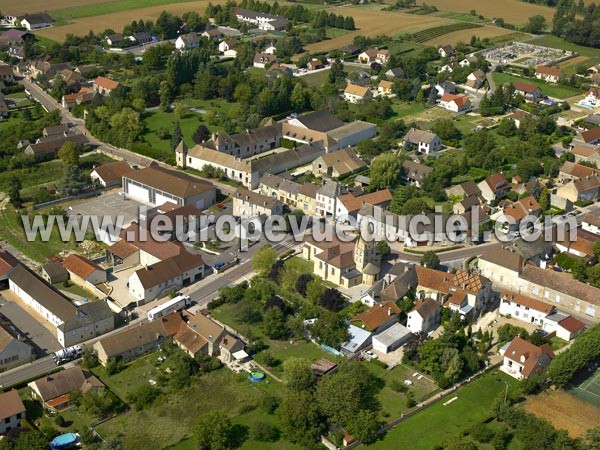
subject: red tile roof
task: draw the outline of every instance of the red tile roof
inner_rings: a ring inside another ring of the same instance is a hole
[[[94,85],[97,86],[110,90],[117,88],[120,84],[120,83],[111,79],[105,77],[99,76],[94,80]]]
[[[372,307],[351,319],[351,323],[357,321],[363,323],[367,329],[373,331],[390,320],[392,316],[396,316],[400,312],[400,308],[392,301],[384,301]]]
[[[534,373],[542,371],[554,357],[554,355],[548,343],[539,347],[519,337],[515,337],[511,342],[509,346],[504,353],[504,357],[523,365],[523,369],[522,374],[527,377]]]
[[[88,277],[96,270],[101,271],[105,270],[97,264],[82,256],[75,254],[70,254],[63,262],[63,266],[68,272],[72,273],[85,280]]]
[[[516,303],[527,307],[531,309],[549,314],[553,311],[554,307],[553,306],[542,301],[538,300],[532,298],[521,294],[503,290],[501,293],[501,297],[503,300],[505,299],[512,303]]]
[[[568,317],[559,322],[559,325],[571,333],[576,332],[584,328],[585,328],[585,324],[579,320],[571,316]]]
[[[559,78],[562,76],[563,71],[559,68],[544,66],[537,66],[536,70],[536,74],[540,74],[547,75]]]

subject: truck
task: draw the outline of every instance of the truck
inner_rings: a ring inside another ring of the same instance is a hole
[[[148,320],[151,321],[181,310],[191,305],[191,298],[186,295],[178,295],[172,299],[162,304],[155,307],[148,311],[147,316]]]
[[[61,365],[67,362],[72,361],[81,357],[83,352],[83,348],[80,344],[66,348],[64,348],[53,353],[52,356],[54,361],[57,365]]]

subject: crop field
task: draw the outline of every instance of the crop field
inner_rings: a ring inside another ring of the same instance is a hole
[[[430,39],[424,42],[424,44],[437,46],[446,44],[455,45],[459,42],[469,42],[472,36],[474,35],[482,39],[485,38],[490,38],[495,42],[503,42],[511,39],[510,36],[515,34],[514,31],[500,28],[493,26],[484,26],[473,30],[472,28],[459,30]]]
[[[422,43],[435,38],[457,31],[468,29],[476,28],[480,28],[481,25],[474,24],[466,22],[458,22],[456,23],[439,26],[423,30],[416,33],[412,36],[413,40],[419,43]]]
[[[538,14],[543,16],[551,22],[554,12],[553,8],[523,2],[518,0],[502,0],[479,2],[471,0],[430,0],[425,3],[436,7],[441,11],[464,13],[468,13],[473,10],[487,18],[491,19],[496,18],[502,18],[507,22],[516,25],[525,24],[528,18]],[[395,3],[395,0],[385,0],[386,3]]]
[[[571,437],[578,437],[583,435],[587,429],[597,426],[600,421],[600,408],[586,402],[563,391],[555,391],[550,393],[544,393],[528,398],[525,404],[525,409],[539,417],[546,419],[554,426],[559,429],[566,429]]]
[[[68,33],[79,35],[85,34],[90,30],[97,32],[110,28],[119,31],[133,20],[155,20],[163,10],[180,15],[189,11],[197,11],[202,12],[211,0],[197,0],[185,3],[173,3],[162,5],[136,9],[131,13],[116,12],[100,15],[74,19],[72,23],[63,26],[59,26],[37,31],[36,34],[56,41],[62,41]],[[225,3],[225,0],[215,0],[211,3],[216,4]]]

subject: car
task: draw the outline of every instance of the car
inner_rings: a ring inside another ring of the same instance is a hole
[[[365,351],[365,356],[369,359],[377,359],[378,357],[377,355],[370,351]]]
[[[542,337],[547,337],[548,335],[548,334],[545,330],[539,329],[535,329],[534,332],[535,334],[539,334]]]
[[[213,267],[215,269],[219,269],[225,266],[225,263],[220,261],[221,262],[217,262]]]

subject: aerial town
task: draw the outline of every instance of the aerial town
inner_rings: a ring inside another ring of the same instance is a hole
[[[422,450],[600,450],[600,40],[600,10],[594,2],[500,0],[496,2],[404,1],[205,1],[26,0],[0,4],[0,450],[82,449],[101,450],[321,450],[325,449]]]

